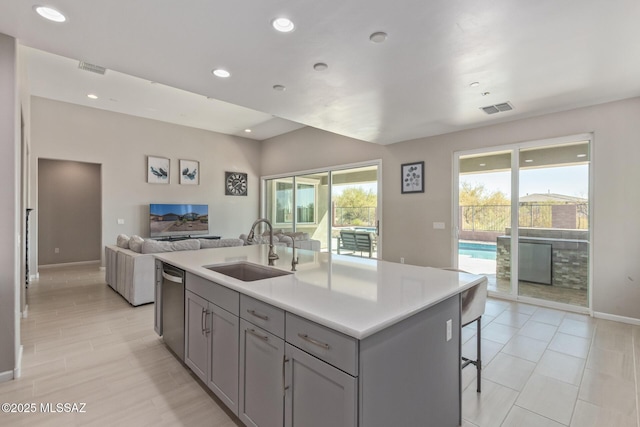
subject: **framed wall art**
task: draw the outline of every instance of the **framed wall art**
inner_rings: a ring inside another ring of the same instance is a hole
[[[424,193],[424,161],[402,164],[401,169],[402,176],[401,179],[401,186],[402,194],[409,193]]]
[[[168,184],[170,180],[170,160],[167,158],[157,157],[151,156],[147,156],[147,183]]]
[[[185,185],[199,185],[200,170],[198,161],[188,160],[182,160],[182,158],[179,162],[180,171],[180,184]]]

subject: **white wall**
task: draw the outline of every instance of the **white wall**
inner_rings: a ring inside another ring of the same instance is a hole
[[[16,39],[0,34],[0,183],[0,198],[1,202],[0,207],[0,237],[0,307],[0,381],[12,379],[16,373],[19,343],[19,318],[20,306],[19,277],[20,265],[18,260],[20,228],[19,211],[19,137],[20,119],[18,104],[17,50]]]
[[[210,233],[224,237],[237,237],[242,233],[246,233],[259,213],[259,170],[260,143],[252,140],[70,104],[35,97],[31,98],[31,184],[37,182],[37,158],[69,160],[102,164],[102,245],[115,244],[116,236],[121,233],[148,236],[148,203],[196,203],[209,205]],[[171,159],[170,184],[147,184],[146,155],[165,157]],[[249,195],[245,197],[224,195],[224,171],[248,172]],[[198,160],[200,164],[200,186],[179,185],[178,159]],[[37,252],[37,189],[32,185],[31,200],[34,229],[32,257],[32,266],[38,265],[34,257]],[[124,225],[117,225],[117,219],[124,219]]]
[[[303,129],[263,142],[262,175],[269,175],[381,158],[383,166],[383,259],[397,261],[404,256],[406,263],[438,267],[451,266],[453,257],[452,238],[452,169],[454,152],[592,132],[594,136],[593,172],[594,176],[592,237],[593,251],[593,311],[640,320],[640,203],[640,168],[637,163],[640,158],[640,97],[626,100],[427,138],[404,142],[382,147],[312,129]],[[425,194],[400,194],[400,164],[420,160],[425,160]],[[446,230],[434,230],[431,224],[436,221],[447,223]]]

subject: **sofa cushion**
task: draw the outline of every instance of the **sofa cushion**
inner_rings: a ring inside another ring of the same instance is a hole
[[[270,242],[269,234],[267,233],[266,235],[262,235],[258,234],[254,235],[252,242],[248,242],[247,239],[247,235],[243,234],[239,235],[239,239],[243,240],[244,244],[246,245],[265,244],[269,244]],[[273,242],[275,246],[279,241],[279,240],[278,236],[274,235],[273,238]]]
[[[142,243],[142,253],[145,254],[167,252],[190,250],[196,250],[200,249],[200,241],[195,239],[175,241],[159,241],[148,239]]]
[[[282,234],[280,235],[279,236],[279,241],[284,243],[288,246],[291,246],[293,243],[293,238],[287,235]]]
[[[135,235],[130,238],[129,243],[129,248],[133,251],[138,253],[142,253],[142,246],[144,242],[144,239],[143,239],[139,236]]]
[[[125,234],[121,234],[117,236],[117,246],[124,249],[129,249],[129,245],[130,237]]]
[[[227,247],[240,246],[244,246],[244,240],[240,239],[227,238],[225,239],[198,239],[200,243],[200,249],[211,248]]]
[[[309,240],[309,234],[304,232],[288,232],[283,234],[290,237],[294,240],[297,241],[305,240]]]

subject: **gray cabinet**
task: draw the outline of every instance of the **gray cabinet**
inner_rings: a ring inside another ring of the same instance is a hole
[[[207,382],[207,364],[209,341],[208,333],[209,329],[207,324],[208,301],[201,297],[187,290],[185,293],[185,363],[203,382]]]
[[[208,325],[210,329],[208,351],[208,370],[207,385],[234,413],[238,414],[238,367],[239,345],[239,320],[238,316],[230,313],[214,304],[209,303],[210,321]]]
[[[238,370],[239,348],[239,316],[226,310],[216,304],[186,289],[185,294],[185,363],[236,415],[238,411]],[[236,303],[236,314],[238,308]],[[216,284],[210,282],[212,286]]]
[[[240,389],[238,417],[248,426],[257,427],[283,427],[284,386],[284,340],[241,318],[240,323]]]
[[[357,378],[346,373],[287,343],[286,348],[286,367],[285,423],[285,427],[357,427]]]
[[[187,273],[185,307],[185,362],[240,419],[245,425],[252,427],[387,427],[391,425],[454,427],[460,424],[460,297],[456,295],[360,340],[201,278]],[[446,333],[448,323],[452,326],[451,336]]]

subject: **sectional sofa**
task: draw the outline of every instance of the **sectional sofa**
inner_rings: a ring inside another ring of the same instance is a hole
[[[107,284],[134,306],[154,302],[155,261],[153,253],[222,247],[239,246],[245,245],[242,239],[193,239],[169,242],[142,238],[138,236],[129,237],[121,234],[117,239],[117,244],[105,246],[106,271],[105,276]]]

